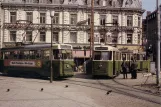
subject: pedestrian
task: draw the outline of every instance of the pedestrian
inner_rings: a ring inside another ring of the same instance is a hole
[[[131,65],[131,71],[132,77],[130,78],[134,79],[137,79],[137,64],[135,59],[133,57]]]
[[[126,78],[127,80],[127,66],[125,61],[124,59],[121,65],[123,73],[123,78],[125,79]]]

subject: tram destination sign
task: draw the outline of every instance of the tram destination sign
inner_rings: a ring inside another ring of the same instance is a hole
[[[95,47],[95,50],[108,50],[108,47]]]
[[[4,66],[11,66],[24,67],[41,67],[42,65],[41,61],[37,60],[28,60],[30,61],[25,60],[21,61],[22,60],[5,60],[4,62]]]
[[[63,49],[71,49],[71,46],[63,45],[61,45],[60,48]]]

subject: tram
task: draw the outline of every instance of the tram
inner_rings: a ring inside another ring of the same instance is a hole
[[[142,52],[134,53],[131,51],[122,51],[122,59],[123,61],[123,58],[130,67],[131,61],[131,59],[134,58],[136,60],[138,67],[137,66],[138,71],[144,71],[149,72],[150,68],[150,60],[148,60],[148,58],[146,56],[146,52]]]
[[[94,57],[92,62],[93,66],[92,73],[93,76],[108,76],[106,77],[112,78],[116,76],[120,73],[121,69],[122,58],[121,57],[121,51],[120,51],[116,48],[111,46],[105,45],[103,46],[94,46],[94,53],[93,51],[94,56],[92,57]]]
[[[73,76],[74,61],[72,55],[72,46],[68,44],[52,44],[52,52],[51,49],[51,44],[36,44],[32,45],[27,45],[16,47],[6,48],[2,48],[1,51],[2,56],[0,62],[0,63],[3,67],[3,73],[5,73],[8,75],[27,75],[45,77],[50,77],[50,73],[51,61],[52,60],[53,73],[53,77],[55,78],[64,77]],[[53,53],[53,55],[50,54]]]

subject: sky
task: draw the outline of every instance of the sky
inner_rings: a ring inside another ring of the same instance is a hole
[[[156,7],[156,0],[142,0],[142,8],[146,10],[144,13],[143,17],[147,16],[146,15],[146,11],[154,11]],[[159,0],[160,5],[161,4],[161,0]]]

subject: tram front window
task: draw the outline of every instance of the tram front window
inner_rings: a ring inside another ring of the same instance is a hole
[[[70,50],[53,50],[53,53],[54,59],[72,59],[72,51]]]
[[[105,52],[95,52],[94,59],[95,60],[112,60],[112,52],[111,51],[107,51]]]
[[[95,52],[94,56],[94,60],[101,60],[101,52]]]
[[[62,50],[62,58],[65,59],[72,59],[72,51],[70,50]]]

